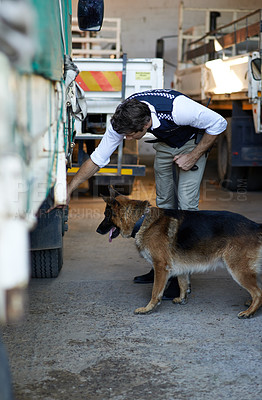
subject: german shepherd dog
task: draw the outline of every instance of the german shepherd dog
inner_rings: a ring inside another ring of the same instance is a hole
[[[262,290],[258,282],[258,275],[261,271],[262,259],[262,226],[238,214],[225,211],[194,211],[166,210],[155,207],[151,207],[148,201],[131,200],[117,192],[111,186],[110,191],[110,197],[103,197],[106,203],[105,217],[97,229],[97,233],[104,234],[110,233],[110,241],[120,234],[125,238],[134,237],[138,251],[148,261],[154,266],[154,281],[151,299],[147,306],[135,309],[135,314],[144,314],[152,311],[160,302],[168,279],[172,276],[177,276],[180,289],[180,297],[172,299],[174,303],[184,304],[186,301],[188,285],[187,274],[211,270],[221,265],[227,268],[233,279],[250,293],[252,300],[248,309],[239,313],[238,318],[247,318],[253,315],[262,304]]]

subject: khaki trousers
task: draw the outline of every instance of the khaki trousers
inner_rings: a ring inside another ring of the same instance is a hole
[[[197,162],[198,170],[194,171],[184,171],[175,164],[176,174],[176,180],[173,179],[173,160],[174,156],[191,152],[196,146],[194,138],[180,148],[173,148],[161,142],[155,143],[154,146],[156,153],[154,165],[156,186],[156,203],[159,208],[169,208],[185,210],[198,210],[199,199],[200,195],[200,186],[206,163],[207,158],[204,154]]]

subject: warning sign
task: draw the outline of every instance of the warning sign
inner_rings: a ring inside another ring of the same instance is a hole
[[[135,77],[136,80],[150,80],[151,78],[151,73],[146,71],[142,71],[140,72],[136,72]]]

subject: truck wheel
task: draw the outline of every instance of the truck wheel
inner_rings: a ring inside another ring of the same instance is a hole
[[[247,167],[232,167],[231,162],[231,119],[228,119],[228,127],[225,133],[222,133],[218,138],[218,174],[221,185],[225,188],[232,191],[236,191],[239,187],[243,181],[247,179]]]
[[[12,388],[10,371],[9,368],[7,355],[0,336],[0,399],[3,400],[13,400]]]
[[[50,205],[47,200],[42,205],[38,217],[38,222],[36,227],[30,234],[31,260],[31,278],[55,278],[58,276],[63,264],[63,235],[67,229],[68,211],[68,207],[64,209],[57,208],[46,214],[46,210],[50,208],[51,204]]]
[[[55,278],[58,276],[63,264],[63,248],[58,248],[56,249],[50,249],[31,251],[31,278]]]

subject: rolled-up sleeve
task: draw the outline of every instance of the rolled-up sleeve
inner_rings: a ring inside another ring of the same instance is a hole
[[[210,135],[217,135],[226,130],[227,124],[226,120],[219,114],[212,110],[183,95],[179,95],[181,96],[176,97],[173,104],[173,109],[172,114],[174,121],[177,125],[188,125],[196,128],[203,129]]]
[[[113,129],[111,124],[110,124],[105,133],[101,141],[90,157],[93,162],[101,168],[108,164],[110,162],[110,158],[112,154],[116,149],[123,139],[123,135],[119,134]]]

